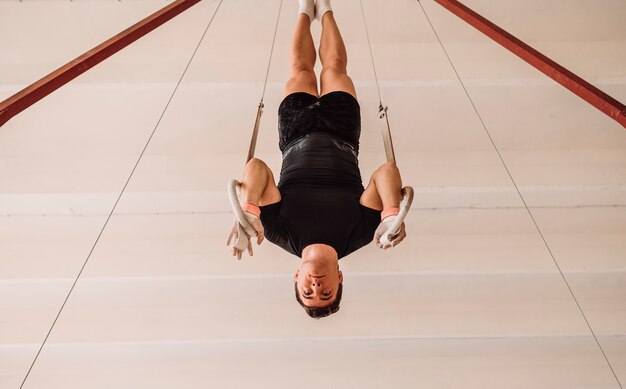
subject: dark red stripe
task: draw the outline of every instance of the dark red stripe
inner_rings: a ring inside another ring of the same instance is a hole
[[[96,65],[186,10],[202,0],[177,0],[108,40],[58,69],[9,98],[0,103],[0,126],[4,125],[7,121],[46,96]]]
[[[533,48],[456,0],[434,0],[438,3],[504,47],[589,103],[619,123],[626,128],[626,107],[621,103]]]

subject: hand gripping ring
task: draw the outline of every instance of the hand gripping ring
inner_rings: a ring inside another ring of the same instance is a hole
[[[257,232],[248,222],[245,213],[241,207],[239,199],[238,189],[240,192],[241,182],[233,178],[228,184],[227,191],[230,203],[238,223],[239,237],[234,243],[233,247],[243,251],[247,248],[248,242],[251,236],[257,236]]]
[[[401,226],[409,211],[413,200],[414,194],[413,187],[407,186],[402,189],[402,199],[400,205],[400,210],[398,216],[394,222],[380,238],[380,243],[384,244],[388,244],[392,239],[400,230]]]

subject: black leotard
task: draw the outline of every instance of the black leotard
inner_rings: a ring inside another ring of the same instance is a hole
[[[360,133],[360,108],[356,99],[346,92],[332,92],[319,98],[306,93],[291,94],[284,99],[279,109],[280,148],[283,154],[283,160],[278,188],[282,198],[280,202],[261,207],[261,218],[267,239],[300,258],[304,249],[308,244],[323,243],[332,246],[340,259],[371,242],[376,228],[380,221],[380,211],[363,206],[358,202],[364,190],[358,165],[358,141]]]

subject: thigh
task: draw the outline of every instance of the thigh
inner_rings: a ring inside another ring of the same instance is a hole
[[[314,72],[312,71],[304,70],[293,73],[290,79],[286,83],[284,87],[284,97],[292,93],[300,92],[304,92],[315,96],[319,96],[317,88],[317,80]]]
[[[347,74],[347,73],[341,70],[333,68],[327,68],[322,70],[320,78],[321,88],[321,96],[334,91],[343,91],[350,94],[356,98],[356,91],[352,79]]]

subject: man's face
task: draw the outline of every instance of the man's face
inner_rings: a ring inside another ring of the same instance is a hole
[[[342,272],[338,269],[337,265],[331,262],[312,259],[303,261],[294,276],[294,281],[296,282],[299,294],[303,303],[307,306],[312,307],[324,307],[332,304],[335,300],[339,285],[343,280]]]

